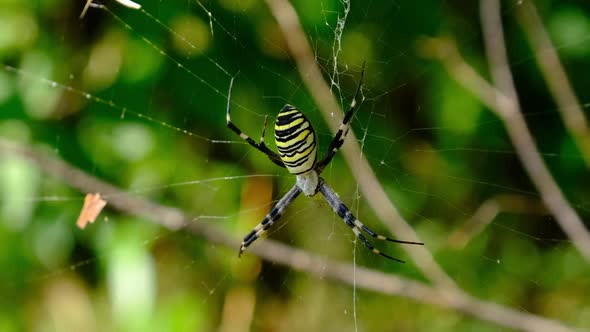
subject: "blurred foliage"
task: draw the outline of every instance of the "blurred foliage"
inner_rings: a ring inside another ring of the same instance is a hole
[[[182,209],[239,237],[247,233],[295,180],[244,143],[225,127],[226,93],[230,78],[238,72],[233,95],[234,119],[243,131],[257,138],[265,115],[272,117],[287,101],[303,109],[317,128],[324,151],[331,136],[298,73],[276,23],[263,1],[145,1],[139,12],[108,1],[106,10],[91,8],[81,20],[83,1],[47,0],[0,0],[0,135],[49,151],[95,176],[142,197]],[[440,65],[420,58],[416,45],[424,37],[449,35],[455,38],[468,61],[487,77],[476,2],[405,1],[353,2],[339,45],[333,33],[344,8],[337,0],[293,1],[327,81],[333,73],[334,55],[339,46],[335,95],[346,109],[357,82],[361,63],[366,60],[365,101],[352,126],[384,188],[450,276],[471,295],[574,325],[590,328],[590,269],[551,217],[533,209],[502,213],[462,249],[451,240],[484,202],[508,193],[539,202],[539,197],[520,165],[502,125],[481,103],[451,79]],[[353,288],[261,261],[251,253],[237,260],[235,248],[224,248],[180,231],[173,233],[107,207],[97,222],[80,231],[74,225],[85,195],[48,176],[31,164],[2,154],[0,168],[0,331],[346,331],[354,329]],[[519,1],[505,1],[503,12],[512,69],[529,126],[554,176],[583,219],[589,220],[590,176],[577,149],[564,128],[524,34],[515,19]],[[321,199],[303,197],[293,204],[270,236],[291,245],[332,258],[353,262],[352,249],[357,264],[424,281],[413,264],[391,264],[352,243],[354,236]],[[356,316],[361,331],[497,331],[499,327],[445,309],[357,290]],[[583,106],[590,102],[590,4],[583,1],[543,1],[536,2]],[[364,223],[384,233],[386,229],[371,212],[343,160],[338,156],[323,175]],[[395,246],[380,247],[402,259],[405,253]],[[215,178],[254,174],[270,175],[220,180]],[[274,149],[269,128],[267,140]]]

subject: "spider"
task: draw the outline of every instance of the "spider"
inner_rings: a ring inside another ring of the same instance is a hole
[[[230,112],[231,95],[234,79],[231,79],[228,94],[226,114],[227,126],[234,132],[251,145],[266,155],[272,162],[288,171],[296,176],[296,183],[279,201],[264,218],[249,234],[245,236],[239,250],[238,256],[276,222],[291,202],[295,200],[302,191],[308,198],[320,192],[334,211],[352,230],[357,238],[373,253],[398,262],[405,263],[404,261],[390,256],[382,252],[370,243],[361,231],[378,240],[387,241],[404,244],[424,245],[423,243],[397,240],[378,234],[359,221],[344,204],[330,186],[319,175],[331,161],[336,153],[342,145],[350,127],[350,122],[357,110],[356,105],[356,100],[361,89],[364,75],[364,63],[360,80],[350,106],[336,134],[333,138],[323,159],[318,161],[317,156],[318,144],[316,135],[312,125],[301,111],[292,105],[286,104],[278,114],[275,124],[275,138],[278,154],[268,148],[264,141],[268,115],[265,118],[259,144],[244,133],[231,121]]]

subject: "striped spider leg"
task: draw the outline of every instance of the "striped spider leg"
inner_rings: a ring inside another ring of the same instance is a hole
[[[283,212],[292,201],[301,193],[301,189],[296,185],[292,187],[270,211],[265,217],[249,234],[245,236],[241,245],[239,249],[238,257],[240,257],[244,250],[252,243],[257,239],[280,218]]]
[[[329,164],[336,153],[342,145],[350,128],[350,122],[358,109],[357,107],[357,98],[361,90],[364,77],[365,67],[365,63],[363,63],[362,68],[360,80],[350,106],[346,113],[344,118],[337,132],[333,138],[331,142],[324,158],[320,161],[316,167],[318,174],[322,172],[325,167]]]
[[[230,112],[231,110],[231,94],[235,77],[232,77],[229,88],[226,112],[226,117],[227,127],[229,128],[239,136],[251,145],[268,156],[270,160],[278,166],[285,167],[280,157],[273,151],[268,148],[264,142],[264,133],[265,135],[267,117],[265,117],[261,138],[259,143],[257,143],[251,138],[242,132],[231,120]]]
[[[372,252],[384,257],[401,263],[405,263],[405,261],[392,257],[382,252],[371,244],[361,232],[361,230],[377,240],[388,241],[403,244],[424,245],[421,242],[403,241],[390,238],[376,233],[359,221],[344,204],[333,190],[327,184],[323,179],[320,179],[319,190],[333,210],[341,218],[342,218],[346,225],[350,227],[357,238],[359,238],[364,245]]]

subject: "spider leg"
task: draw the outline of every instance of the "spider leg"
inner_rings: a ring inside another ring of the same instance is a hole
[[[406,263],[402,260],[394,258],[382,252],[373,246],[362,233],[361,229],[370,235],[375,239],[407,244],[417,244],[422,245],[423,243],[416,242],[395,240],[378,234],[372,231],[359,221],[341,201],[333,190],[327,185],[323,179],[320,179],[319,190],[333,209],[353,231],[354,233],[369,250],[374,253],[398,262]]]
[[[270,211],[265,217],[249,234],[245,236],[239,249],[238,257],[240,257],[247,247],[250,245],[257,239],[280,218],[283,212],[292,201],[301,193],[301,189],[296,185],[289,190]]]
[[[231,120],[230,112],[231,98],[231,94],[235,77],[232,77],[229,88],[226,112],[226,119],[228,128],[229,128],[252,146],[267,155],[272,162],[281,167],[285,168],[285,166],[281,159],[279,155],[271,150],[265,145],[264,140],[264,136],[266,125],[266,117],[261,139],[260,138],[260,143],[257,143],[251,138],[240,130]]]
[[[336,153],[342,145],[350,128],[350,122],[358,109],[357,107],[357,98],[361,89],[364,76],[365,67],[365,63],[363,63],[362,68],[360,80],[354,96],[350,106],[344,117],[344,118],[336,134],[332,140],[326,153],[323,159],[319,161],[316,167],[316,171],[320,174],[324,168],[328,165]]]
[[[355,226],[356,226],[374,238],[378,240],[393,242],[403,244],[424,245],[424,243],[420,242],[408,241],[404,241],[391,238],[375,233],[375,232],[366,226],[357,219],[355,217],[354,222]]]
[[[265,134],[267,125],[268,115],[269,114],[266,114],[264,120],[263,127],[259,143],[261,145],[265,145],[264,142]]]
[[[359,229],[354,226],[354,224],[351,224],[348,219],[343,218],[346,224],[351,227],[354,233],[369,250],[374,253],[384,257],[401,263],[405,263],[405,261],[392,257],[382,252],[378,249],[373,246],[360,231]]]

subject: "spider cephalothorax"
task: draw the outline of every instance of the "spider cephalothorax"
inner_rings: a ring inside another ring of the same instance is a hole
[[[275,164],[286,169],[296,176],[296,183],[279,201],[264,218],[244,239],[239,250],[239,255],[274,223],[278,220],[288,205],[302,192],[307,196],[313,196],[320,191],[333,209],[353,231],[354,233],[368,249],[374,253],[399,262],[404,262],[383,253],[373,246],[362,233],[362,231],[378,240],[400,243],[421,245],[424,243],[396,240],[376,233],[360,222],[342,202],[336,194],[319,175],[330,162],[343,143],[349,129],[350,122],[356,111],[356,99],[361,89],[364,72],[364,64],[360,81],[350,106],[323,159],[317,161],[318,140],[312,125],[302,112],[295,107],[288,104],[279,112],[275,124],[275,140],[278,150],[278,154],[271,150],[265,145],[264,140],[267,118],[265,120],[259,144],[245,134],[232,123],[230,115],[230,106],[233,77],[230,83],[226,113],[226,118],[228,127],[251,145],[267,155]]]

